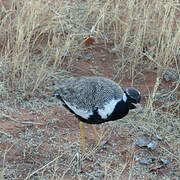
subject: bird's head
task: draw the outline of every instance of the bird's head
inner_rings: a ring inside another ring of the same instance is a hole
[[[140,104],[139,105],[141,98],[141,94],[137,89],[130,87],[131,88],[127,88],[124,92],[123,97],[123,101],[128,104],[129,108],[129,109],[133,109],[137,108],[138,110],[142,110],[142,108]]]

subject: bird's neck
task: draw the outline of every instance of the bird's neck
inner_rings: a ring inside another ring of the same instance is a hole
[[[129,111],[129,108],[127,103],[122,100],[118,102],[115,107],[113,112],[112,113],[108,118],[110,120],[115,120],[120,119],[127,115]]]

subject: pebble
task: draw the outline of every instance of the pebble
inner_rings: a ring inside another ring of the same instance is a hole
[[[105,140],[101,142],[101,145],[102,149],[107,149],[108,143],[108,141],[105,141]],[[113,145],[114,145],[114,144],[113,143]]]
[[[140,147],[146,147],[152,150],[155,150],[158,144],[157,142],[153,140],[151,141],[146,137],[139,137],[136,141],[136,145]]]
[[[170,79],[169,74],[165,74],[164,77],[165,81],[168,81],[166,82],[170,81]]]
[[[154,137],[158,140],[162,141],[163,139],[161,136],[157,135]]]
[[[177,74],[175,69],[173,69],[169,70],[166,74],[165,72],[164,77],[165,81],[167,81],[167,82],[171,80],[169,79],[176,80],[177,78]]]
[[[88,60],[94,59],[94,55],[91,53],[85,53],[84,56],[85,60],[90,61]]]
[[[14,179],[16,176],[15,170],[9,169],[5,169],[2,174],[5,180],[6,179]]]
[[[147,145],[151,142],[150,141],[147,137],[139,137],[136,141],[136,145],[140,147],[144,147],[149,146]]]
[[[147,157],[147,158],[139,160],[140,163],[146,165],[150,164],[151,162],[152,164],[152,158],[151,157]]]
[[[142,131],[148,135],[150,135],[150,131],[146,128],[142,126],[138,126],[138,129]]]
[[[149,149],[154,150],[156,149],[158,143],[155,141],[151,141],[147,146]]]
[[[170,163],[170,160],[163,158],[161,158],[160,160],[164,166],[165,165],[166,165]]]
[[[173,127],[170,125],[168,125],[167,128],[166,128],[168,132],[172,132],[173,131]]]

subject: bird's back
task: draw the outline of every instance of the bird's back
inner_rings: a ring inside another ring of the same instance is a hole
[[[65,102],[66,102],[75,107],[78,109],[82,109],[88,111],[86,112],[91,112],[95,109],[92,108],[97,108],[102,109],[104,106],[106,104],[113,99],[122,99],[123,91],[121,87],[117,84],[111,80],[101,77],[71,77],[73,78],[68,78],[60,80],[58,84],[59,84],[58,90],[57,90],[60,95],[61,99]]]

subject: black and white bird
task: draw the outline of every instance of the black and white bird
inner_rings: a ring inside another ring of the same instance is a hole
[[[54,92],[53,96],[54,96],[62,101],[64,106],[71,112],[76,115],[80,121],[80,129],[82,148],[82,153],[85,154],[84,126],[84,122],[90,124],[99,145],[100,142],[98,134],[93,124],[97,124],[104,123],[110,121],[114,121],[122,118],[128,114],[129,110],[137,108],[141,110],[140,99],[141,101],[141,96],[140,92],[136,89],[131,87],[126,89],[125,91],[116,83],[114,81],[107,79],[103,77],[74,77],[70,78],[62,79],[58,82],[58,89]]]

